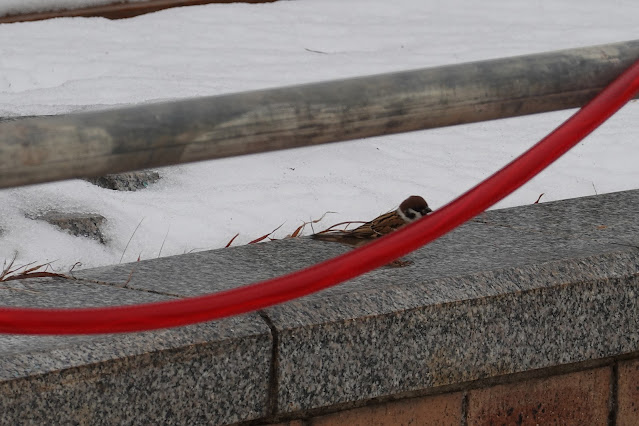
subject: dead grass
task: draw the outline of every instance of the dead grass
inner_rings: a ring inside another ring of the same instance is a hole
[[[113,283],[102,281],[75,277],[72,273],[74,268],[81,264],[78,262],[66,273],[56,272],[51,265],[52,262],[37,264],[33,262],[24,265],[16,266],[17,252],[10,261],[5,260],[0,274],[0,284],[18,280],[24,280],[36,278],[57,278],[81,282],[86,282],[123,288],[129,288],[128,286],[137,267],[133,267],[125,283]],[[327,215],[336,212],[327,211],[320,218],[311,220],[303,223],[299,226],[290,234],[283,238],[284,239],[301,237],[306,226],[310,226],[314,234],[313,225],[323,220]],[[270,241],[279,240],[271,236],[284,225],[284,223],[279,226],[268,233],[252,240],[246,244],[254,244],[268,239]],[[342,222],[335,224],[318,233],[323,233],[335,231],[337,226],[365,223],[354,221],[352,222]],[[22,288],[12,287],[8,285],[0,285],[0,289],[32,292],[36,293],[38,292],[30,288]],[[121,262],[133,237],[140,226],[144,218],[136,226],[123,251],[120,261]],[[225,247],[230,247],[240,233],[236,233],[229,241]],[[141,256],[138,256],[137,262],[141,261]],[[160,252],[164,245],[164,240]]]
[[[17,280],[24,280],[36,278],[58,278],[80,282],[86,282],[123,288],[127,288],[134,274],[136,268],[134,265],[125,283],[113,283],[97,280],[76,277],[72,275],[73,269],[81,263],[78,262],[73,265],[67,274],[54,271],[51,262],[39,264],[32,266],[37,262],[33,262],[19,266],[15,266],[15,262],[17,258],[17,253],[15,253],[13,258],[8,262],[5,258],[0,276],[0,283],[5,283]],[[1,285],[0,289],[20,291],[24,291],[32,293],[39,293],[30,287],[22,288],[14,287],[7,285]],[[140,256],[136,261],[140,262]]]
[[[316,224],[323,220],[327,214],[336,213],[331,211],[326,211],[321,217],[317,219],[313,219],[304,223],[298,227],[290,234],[282,239],[295,238],[300,237],[305,227],[309,225],[313,228],[313,224]],[[254,244],[263,241],[267,239],[270,241],[278,240],[279,239],[270,237],[284,225],[283,223],[272,231],[266,234],[254,239],[246,244]],[[233,242],[240,234],[239,232],[233,236],[225,246],[226,249],[231,246]],[[354,222],[343,222],[343,223],[334,225],[331,228],[338,226],[344,223],[356,223]]]

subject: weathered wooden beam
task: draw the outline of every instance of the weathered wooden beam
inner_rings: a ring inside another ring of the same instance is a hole
[[[0,123],[0,187],[6,187],[111,173],[327,143],[577,107],[584,104],[635,61],[639,58],[639,40],[621,43],[357,78],[163,103],[147,104],[124,108],[54,117],[19,119]]]
[[[117,3],[83,7],[28,13],[19,13],[2,16],[0,16],[0,23],[7,23],[33,21],[49,19],[61,17],[94,17],[98,16],[110,19],[121,19],[128,18],[169,8],[186,6],[199,5],[214,3],[265,3],[277,1],[278,0],[150,0],[146,1]]]

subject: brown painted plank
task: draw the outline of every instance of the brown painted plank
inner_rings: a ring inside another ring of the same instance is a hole
[[[278,1],[276,0],[244,0],[240,1],[236,0],[151,0],[141,2],[112,4],[106,5],[74,9],[22,14],[17,14],[0,17],[0,23],[6,23],[32,21],[48,19],[60,17],[104,17],[110,19],[122,19],[153,12],[168,8],[215,3],[268,3]]]

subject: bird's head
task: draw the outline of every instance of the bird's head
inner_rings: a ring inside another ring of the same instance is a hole
[[[432,212],[424,198],[417,196],[413,195],[408,198],[401,203],[397,211],[404,221],[408,223],[415,221]]]

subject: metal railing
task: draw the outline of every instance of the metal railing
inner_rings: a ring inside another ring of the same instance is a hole
[[[639,58],[639,39],[620,43],[410,71],[264,90],[52,117],[36,117],[0,122],[0,188],[112,173],[291,148],[551,111],[582,106]]]

